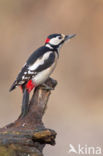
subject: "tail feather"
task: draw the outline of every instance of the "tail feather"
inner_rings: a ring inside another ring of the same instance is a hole
[[[9,91],[11,91],[15,89],[17,85],[17,82],[15,80],[14,82],[10,88]]]
[[[23,95],[22,105],[21,116],[23,117],[27,114],[29,107],[29,93],[27,89],[25,87]]]

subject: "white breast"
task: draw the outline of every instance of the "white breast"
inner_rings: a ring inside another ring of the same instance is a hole
[[[56,59],[55,57],[55,62],[51,65],[53,66],[51,66],[45,70],[44,70],[40,72],[31,80],[35,81],[33,82],[36,83],[36,85],[39,85],[45,82],[51,74],[55,68],[57,63],[57,57],[58,59],[57,53],[55,53]]]

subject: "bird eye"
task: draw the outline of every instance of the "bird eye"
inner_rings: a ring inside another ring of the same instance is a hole
[[[57,37],[60,39],[62,39],[62,36]]]

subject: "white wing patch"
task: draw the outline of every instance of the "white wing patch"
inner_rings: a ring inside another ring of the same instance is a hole
[[[40,65],[44,64],[44,61],[49,58],[49,56],[52,52],[53,51],[48,51],[50,52],[45,53],[42,58],[37,59],[36,63],[35,61],[34,64],[29,67],[28,69],[32,71],[36,70]]]

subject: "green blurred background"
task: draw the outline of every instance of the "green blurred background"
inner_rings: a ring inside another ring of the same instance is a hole
[[[33,51],[44,43],[46,36],[52,33],[59,33],[70,34],[75,33],[78,35],[68,43],[65,44],[61,50],[58,66],[52,76],[54,78],[58,81],[58,85],[51,95],[46,113],[44,117],[44,120],[46,127],[54,129],[58,132],[56,146],[47,146],[44,150],[45,156],[68,156],[69,145],[70,143],[76,146],[79,144],[83,145],[88,144],[88,146],[103,146],[103,73],[103,4],[103,0],[0,0],[0,127],[15,120],[18,116],[20,112],[22,95],[19,88],[10,94],[8,90],[10,86],[15,79],[22,65],[24,65],[25,61]]]

